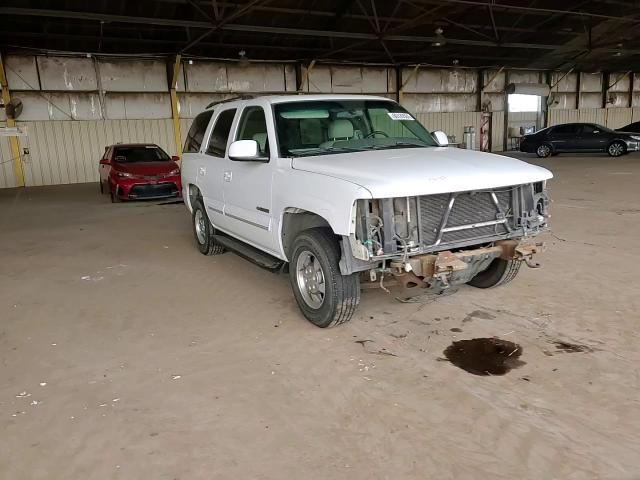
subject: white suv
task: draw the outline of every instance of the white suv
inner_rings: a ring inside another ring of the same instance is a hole
[[[231,250],[267,268],[288,270],[295,298],[304,316],[318,327],[329,327],[351,319],[360,301],[360,278],[382,283],[385,275],[393,275],[408,295],[439,291],[462,282],[485,289],[513,279],[523,261],[530,265],[539,245],[528,239],[547,228],[548,202],[545,182],[553,176],[548,170],[507,157],[449,147],[443,132],[430,133],[400,105],[384,97],[352,95],[287,95],[236,98],[213,104],[195,118],[185,143],[182,168],[183,197],[192,215],[195,238],[200,252],[209,255]]]

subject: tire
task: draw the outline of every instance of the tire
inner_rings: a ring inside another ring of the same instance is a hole
[[[202,201],[199,197],[193,204],[192,215],[192,222],[195,240],[199,251],[205,255],[218,255],[224,253],[224,247],[216,243],[213,237],[214,231],[203,205]]]
[[[612,157],[618,157],[624,155],[626,152],[626,145],[624,142],[620,141],[614,141],[608,145],[607,150],[608,155]]]
[[[332,327],[349,321],[353,316],[359,304],[360,298],[360,283],[359,274],[341,275],[339,267],[340,249],[335,237],[330,230],[321,228],[313,228],[300,233],[294,242],[289,269],[289,275],[295,299],[304,316],[312,323],[321,328]]]
[[[518,273],[522,262],[518,260],[506,260],[498,258],[493,260],[487,269],[477,274],[468,284],[478,288],[491,288],[506,284],[514,279]]]
[[[543,143],[536,148],[536,155],[540,158],[546,158],[550,156],[553,152],[552,148],[549,144]]]

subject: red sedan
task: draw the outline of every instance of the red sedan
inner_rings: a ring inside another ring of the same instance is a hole
[[[179,165],[175,162],[180,158],[176,156],[171,157],[161,148],[154,144],[117,144],[105,148],[105,153],[99,163],[100,187],[101,193],[110,193],[112,202],[117,202],[121,200],[177,197],[181,196],[181,181]]]

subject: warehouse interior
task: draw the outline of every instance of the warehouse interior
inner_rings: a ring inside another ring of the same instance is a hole
[[[0,8],[0,228],[0,341],[3,365],[0,374],[1,429],[0,474],[2,478],[402,478],[634,478],[640,468],[637,411],[640,236],[640,152],[612,158],[604,154],[564,154],[543,159],[517,151],[523,134],[564,123],[588,122],[616,129],[640,120],[640,3],[618,0],[338,0],[143,0],[136,2],[57,0],[5,0]],[[452,294],[406,302],[379,289],[364,290],[359,311],[350,323],[323,331],[304,321],[296,307],[286,276],[266,271],[233,254],[204,258],[194,247],[191,219],[182,201],[111,202],[98,189],[98,163],[107,146],[119,143],[153,143],[179,158],[193,119],[211,103],[244,95],[305,94],[372,94],[395,100],[430,131],[445,131],[453,148],[465,148],[514,157],[551,170],[551,231],[543,235],[542,268],[524,270],[509,286],[483,291],[464,286]],[[475,376],[449,363],[442,353],[453,341],[477,337],[504,338],[520,345],[522,365],[503,376]],[[524,85],[542,87],[543,95],[518,94]]]

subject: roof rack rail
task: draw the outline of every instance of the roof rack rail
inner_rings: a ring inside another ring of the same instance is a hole
[[[234,101],[239,100],[246,100],[256,98],[256,96],[251,94],[245,94],[233,97],[222,100],[212,102],[206,106],[206,110],[216,105]]]

